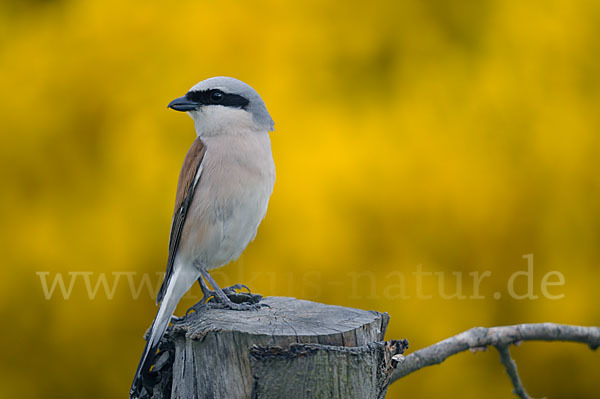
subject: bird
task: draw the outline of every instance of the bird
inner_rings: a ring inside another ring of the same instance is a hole
[[[198,281],[206,299],[210,295],[224,307],[233,310],[244,310],[259,307],[262,304],[233,303],[207,272],[237,259],[256,235],[259,225],[265,216],[275,180],[275,169],[269,133],[274,130],[274,123],[261,97],[251,86],[235,78],[219,76],[203,80],[192,87],[185,95],[170,102],[167,108],[186,113],[193,119],[197,136],[188,151],[179,176],[170,233],[166,274],[157,297],[158,311],[152,325],[130,392],[130,398],[139,398],[143,391],[150,392],[153,382],[150,370],[156,358],[160,342],[170,322],[176,307],[182,296]],[[211,285],[212,291],[208,288],[203,278]]]

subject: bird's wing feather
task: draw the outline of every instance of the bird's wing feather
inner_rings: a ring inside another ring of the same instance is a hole
[[[169,250],[166,274],[157,297],[157,303],[163,299],[167,287],[173,271],[173,267],[187,213],[192,200],[202,172],[202,163],[206,150],[206,145],[202,142],[200,138],[196,138],[189,150],[185,158],[180,174],[177,189],[175,208],[172,221],[169,243]]]

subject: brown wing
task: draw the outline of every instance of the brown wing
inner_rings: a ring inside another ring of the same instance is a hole
[[[173,267],[175,256],[177,252],[183,228],[188,210],[193,198],[194,193],[200,177],[202,161],[207,148],[200,138],[196,138],[189,150],[186,156],[180,173],[177,190],[174,213],[171,228],[169,243],[169,250],[166,274],[157,297],[157,303],[161,301],[165,293],[173,271]]]

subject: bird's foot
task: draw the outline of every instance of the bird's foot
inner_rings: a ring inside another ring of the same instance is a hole
[[[227,300],[218,300],[214,302],[210,302],[206,304],[209,308],[218,309],[227,309],[239,311],[258,310],[264,307],[271,307],[265,303],[255,302],[249,302],[237,303],[227,298]]]
[[[238,310],[253,310],[268,306],[268,305],[259,303],[263,295],[253,294],[247,286],[239,284],[224,288],[221,293],[218,290],[212,291],[212,298],[205,304],[211,308]],[[244,288],[249,292],[239,292],[237,291]]]
[[[201,300],[201,301],[195,304],[189,308],[187,310],[184,317],[181,319],[185,319],[190,313],[198,313],[202,310],[207,308],[207,304],[203,301],[205,300]]]
[[[221,290],[227,295],[230,295],[237,294],[237,291],[242,289],[246,289],[248,291],[247,294],[251,294],[251,290],[245,285],[241,284],[236,284],[229,287],[226,287]]]
[[[258,309],[262,307],[268,307],[268,305],[259,303],[263,295],[256,294],[252,294],[249,288],[242,284],[236,284],[222,289],[222,294],[215,290],[211,290],[207,288],[203,288],[204,296],[201,301],[189,308],[186,312],[186,316],[192,312],[197,313],[205,309],[222,309],[247,310]],[[179,318],[176,322],[182,321],[185,318]],[[243,289],[249,292],[237,292]]]
[[[262,298],[262,295],[256,294],[252,294],[250,289],[246,286],[242,284],[237,284],[232,286],[224,288],[223,292],[228,300],[229,299],[232,303],[237,304],[255,304],[259,303]],[[221,300],[227,302],[224,298],[220,298],[219,294],[214,292],[212,298],[210,302],[221,302]],[[239,292],[237,291],[245,288],[248,292]]]

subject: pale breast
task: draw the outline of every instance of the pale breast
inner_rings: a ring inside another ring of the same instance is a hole
[[[219,267],[238,258],[247,245],[254,237],[258,227],[266,212],[269,199],[272,192],[275,178],[275,172],[268,132],[249,131],[245,134],[235,135],[221,135],[203,139],[207,148],[203,163],[202,174],[187,216],[178,255],[184,258],[186,262],[200,261],[208,269]]]

